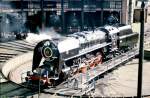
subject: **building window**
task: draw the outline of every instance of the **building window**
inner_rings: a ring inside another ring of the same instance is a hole
[[[81,8],[81,0],[68,0],[69,2],[68,3],[68,7],[71,8]]]
[[[121,1],[117,1],[115,7],[117,9],[121,9],[121,4],[122,6]]]
[[[122,0],[104,0],[103,3],[103,8],[107,8],[116,9],[121,9],[121,4],[122,6],[121,1]]]

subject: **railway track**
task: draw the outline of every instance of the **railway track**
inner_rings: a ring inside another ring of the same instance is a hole
[[[17,55],[23,53],[25,53],[29,51],[32,51],[35,45],[33,45],[23,40],[21,40],[19,41],[10,42],[2,43],[0,45],[0,54],[3,55],[7,55],[5,56],[10,55]]]
[[[33,51],[34,47],[36,43],[32,44],[27,42],[28,41],[22,40],[19,40],[11,42],[0,43],[0,88],[4,88],[2,89],[0,89],[0,97],[3,98],[7,97],[22,96],[31,96],[35,94],[36,92],[36,91],[26,88],[13,82],[9,81],[5,78],[1,72],[1,69],[6,62],[12,59],[17,56],[28,52]]]
[[[1,97],[0,98],[14,97],[15,96],[26,97],[31,96],[29,97],[33,96],[35,96],[33,95],[38,93],[38,91],[34,89],[35,90],[27,88],[26,88],[22,86],[17,84],[10,81],[8,82],[7,82],[0,84],[0,87],[4,89],[0,89],[0,95]]]
[[[11,42],[0,43],[0,84],[1,82],[5,82],[8,80],[6,79],[5,78],[1,72],[1,70],[4,64],[9,60],[19,55],[26,53],[30,51],[33,51],[34,47],[36,43],[32,44],[27,42],[28,41],[22,40],[19,40]]]

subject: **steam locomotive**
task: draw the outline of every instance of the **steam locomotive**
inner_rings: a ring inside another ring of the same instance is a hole
[[[78,73],[86,73],[86,71],[90,69],[100,65],[102,63],[120,54],[128,51],[136,47],[138,40],[138,33],[133,33],[133,32],[130,25],[126,25],[110,26],[106,26],[97,28],[93,31],[89,31],[77,32],[58,39],[57,38],[44,40],[40,42],[35,46],[33,58],[32,71],[27,72],[27,76],[26,78],[27,82],[29,82],[33,84],[39,83],[40,80],[40,85],[46,86],[51,85],[56,85],[68,78]]]
[[[27,35],[27,30],[25,26],[25,21],[23,20],[25,20],[23,16],[18,13],[0,13],[0,36],[3,37],[15,35],[16,37],[16,39],[25,39]]]

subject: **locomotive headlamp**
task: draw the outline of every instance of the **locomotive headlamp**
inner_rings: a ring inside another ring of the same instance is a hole
[[[47,77],[47,75],[44,75],[44,77]]]
[[[35,70],[33,70],[33,73],[37,73],[37,71]]]
[[[50,57],[52,57],[53,52],[52,52],[51,48],[47,47],[44,47],[43,52],[43,56],[47,58]]]

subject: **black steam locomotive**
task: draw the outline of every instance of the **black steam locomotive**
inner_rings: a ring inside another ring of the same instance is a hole
[[[122,25],[118,26],[106,26],[97,28],[93,31],[88,31],[78,32],[68,35],[65,37],[59,39],[55,39],[49,40],[50,39],[44,40],[42,41],[37,44],[34,50],[33,60],[32,71],[28,72],[27,75],[26,80],[31,83],[39,83],[38,81],[40,80],[41,85],[56,85],[60,83],[62,81],[75,74],[80,72],[85,73],[86,71],[87,70],[99,65],[104,62],[120,54],[128,51],[136,47],[138,40],[138,33],[133,33],[133,32],[130,25]]]
[[[25,24],[25,20],[23,16],[18,13],[0,13],[0,38],[8,36],[10,36],[14,35],[16,38],[17,39],[25,39],[27,35],[27,30]]]

